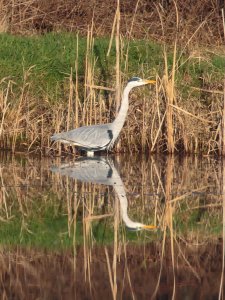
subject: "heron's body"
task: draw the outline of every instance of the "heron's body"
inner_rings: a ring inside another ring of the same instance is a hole
[[[63,143],[68,144],[74,145],[85,151],[89,152],[102,151],[100,150],[111,149],[109,148],[113,146],[113,129],[112,122],[108,124],[87,126],[80,127],[69,131],[56,134],[52,136],[52,140],[59,141]]]
[[[132,230],[151,229],[157,228],[153,225],[147,225],[131,220],[128,215],[128,203],[127,199],[124,185],[122,180],[112,160],[107,159],[109,158],[100,157],[86,158],[78,159],[75,162],[64,164],[60,166],[51,168],[52,172],[59,173],[62,175],[67,176],[71,178],[76,179],[82,182],[89,182],[106,185],[113,186],[115,192],[118,197],[120,205],[121,216],[127,228]]]
[[[93,156],[95,151],[108,150],[112,148],[124,124],[126,117],[129,105],[128,98],[130,90],[134,87],[152,83],[156,82],[152,80],[143,80],[137,77],[133,77],[128,83],[124,90],[121,103],[120,109],[118,115],[112,123],[103,124],[80,127],[69,131],[55,134],[51,138],[51,140],[56,141],[67,144],[74,145],[81,149],[86,151],[89,156]]]

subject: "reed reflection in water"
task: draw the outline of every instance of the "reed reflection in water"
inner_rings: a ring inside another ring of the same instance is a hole
[[[1,163],[0,175],[1,187],[1,204],[0,208],[1,226],[0,231],[2,247],[0,253],[0,289],[5,298],[27,299],[59,299],[64,298],[73,300],[76,294],[78,299],[98,299],[102,297],[110,299],[151,299],[163,297],[181,299],[187,298],[192,299],[222,298],[224,294],[224,279],[223,275],[224,265],[224,222],[223,214],[224,208],[224,165],[212,159],[182,158],[152,158],[118,157],[113,164],[103,160],[102,166],[102,179],[94,173],[100,171],[93,166],[90,176],[84,173],[84,163],[78,162],[75,174],[80,169],[80,176],[93,178],[97,176],[99,180],[92,183],[78,181],[71,165],[75,163],[58,162],[61,171],[70,170],[70,176],[51,171],[51,164],[57,165],[56,161],[45,160],[8,158]],[[112,194],[113,180],[110,188],[104,184],[114,177],[118,180],[119,192],[128,198],[130,219],[157,223],[158,231],[127,232],[120,224],[120,199]],[[47,232],[47,239],[57,246],[43,251],[39,241],[43,233]],[[16,240],[10,247],[5,244],[7,233]],[[19,223],[19,237],[17,241],[14,228]],[[96,229],[105,232],[99,240]],[[48,230],[52,223],[56,230],[52,233]],[[58,247],[58,240],[62,240],[62,247]],[[63,222],[59,224],[55,221],[62,218]],[[108,232],[112,232],[107,241],[106,237]],[[44,223],[50,214],[49,223]],[[82,238],[77,233],[82,229]],[[70,241],[64,244],[66,236]],[[96,160],[88,163],[99,164]],[[44,227],[38,227],[40,222]]]

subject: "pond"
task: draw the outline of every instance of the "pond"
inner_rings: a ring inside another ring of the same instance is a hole
[[[99,156],[92,158],[38,158],[21,155],[11,156],[5,153],[0,153],[0,238],[1,242],[0,255],[0,293],[4,299],[102,299],[167,299],[222,299],[224,295],[225,190],[225,163],[212,157],[145,156],[139,155]]]

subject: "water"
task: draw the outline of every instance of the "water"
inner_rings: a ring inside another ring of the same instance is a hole
[[[7,299],[102,299],[195,299],[223,299],[224,291],[223,265],[224,261],[224,239],[223,224],[225,224],[225,202],[223,193],[225,186],[225,171],[222,162],[213,158],[171,157],[120,156],[107,158],[103,157],[87,159],[39,159],[31,157],[19,156],[14,157],[2,154],[0,158],[1,163],[0,174],[0,238],[1,242],[0,259],[1,263],[0,274],[0,294]],[[156,225],[156,229],[140,230],[140,224]]]

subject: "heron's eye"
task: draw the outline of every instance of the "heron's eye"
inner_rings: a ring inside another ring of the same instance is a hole
[[[137,81],[138,82],[142,81],[141,80],[141,78],[137,77],[134,77],[132,78],[127,82]]]

